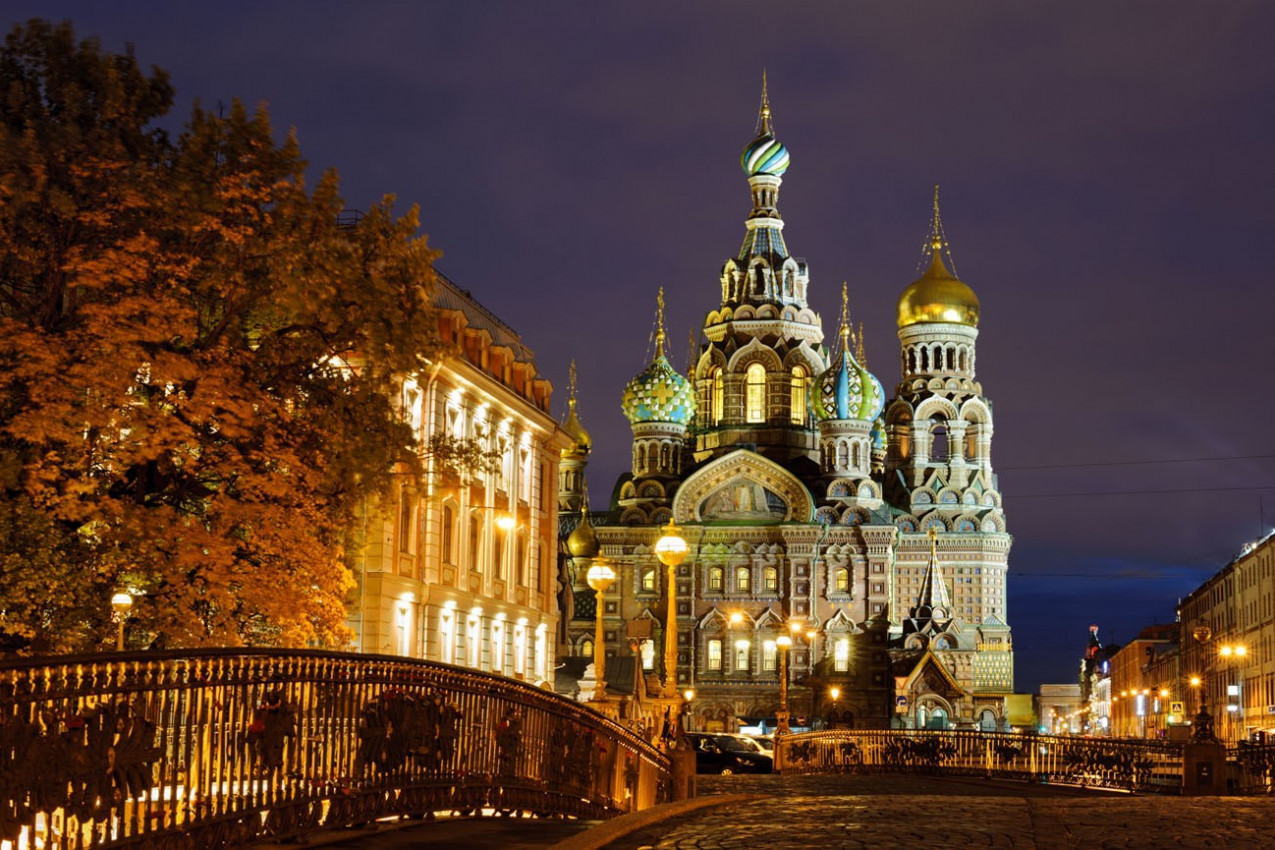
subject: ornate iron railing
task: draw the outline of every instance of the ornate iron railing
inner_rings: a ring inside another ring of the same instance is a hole
[[[388,816],[488,809],[599,819],[668,801],[671,793],[670,761],[638,736],[576,703],[518,681],[447,665],[390,657],[304,651],[205,650],[114,654],[13,661],[0,664],[0,848],[87,848],[127,846],[201,848],[240,846],[256,838],[283,838],[319,828],[347,826]]]
[[[1183,760],[1181,746],[1169,742],[968,731],[837,730],[782,736],[775,741],[775,770],[784,773],[830,773],[837,772],[918,773],[964,775],[1168,793],[1180,792]]]
[[[1275,743],[1269,744],[1265,743],[1259,744],[1243,742],[1227,750],[1227,757],[1231,790],[1239,794],[1270,794],[1275,792]]]

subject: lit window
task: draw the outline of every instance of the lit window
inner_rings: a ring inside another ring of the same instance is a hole
[[[749,668],[749,658],[751,645],[749,641],[744,639],[740,639],[735,642],[734,670],[739,671],[747,671]]]
[[[592,640],[587,638],[581,642],[580,655],[585,658],[592,659],[594,652],[594,644]]]
[[[654,641],[648,640],[644,640],[641,646],[641,651],[642,665],[644,670],[650,670],[654,669],[655,655],[655,646]]]
[[[846,672],[849,668],[849,638],[839,638],[834,645],[834,668],[836,672]]]
[[[768,640],[763,642],[763,648],[762,669],[765,671],[772,671],[776,670],[777,664],[777,646],[774,640]]]
[[[746,421],[750,423],[760,423],[765,421],[765,414],[766,402],[765,398],[766,384],[766,369],[761,363],[752,363],[746,371]]]
[[[652,592],[656,590],[656,574],[653,569],[649,569],[642,573],[642,590],[646,592]]]
[[[736,569],[735,583],[737,592],[747,592],[750,588],[750,570],[746,567],[740,567]]]
[[[711,422],[715,425],[722,421],[724,413],[724,380],[721,368],[715,368],[712,374],[710,409]]]
[[[790,414],[793,424],[805,424],[807,417],[807,401],[808,381],[805,369],[799,365],[792,368]]]
[[[723,584],[724,574],[722,569],[718,567],[714,567],[709,569],[709,575],[708,586],[710,590],[719,592],[723,590]]]
[[[835,575],[835,580],[834,585],[836,592],[845,593],[849,591],[849,569],[841,568],[836,570]]]
[[[776,568],[772,567],[768,567],[764,569],[763,577],[765,590],[770,591],[778,591],[778,572]]]
[[[722,671],[722,641],[719,639],[712,639],[707,642],[707,669],[714,671]]]

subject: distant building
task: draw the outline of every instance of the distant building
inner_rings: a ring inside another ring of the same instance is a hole
[[[1083,730],[1085,712],[1082,711],[1081,688],[1079,682],[1068,684],[1041,684],[1036,699],[1036,713],[1043,732],[1056,735],[1081,734]]]
[[[1082,709],[1084,721],[1081,733],[1104,736],[1111,736],[1111,657],[1120,649],[1119,645],[1104,646],[1098,638],[1098,625],[1090,625],[1089,640],[1080,665],[1080,685]]]
[[[1186,721],[1183,711],[1173,712],[1173,704],[1183,704],[1185,685],[1177,675],[1178,624],[1172,623],[1144,627],[1135,638],[1110,656],[1110,733],[1116,737],[1167,737],[1168,726]]]
[[[1198,700],[1212,713],[1216,735],[1228,742],[1243,740],[1258,732],[1275,733],[1275,536],[1275,531],[1245,546],[1239,555],[1178,604],[1178,619],[1181,625],[1181,675],[1187,682],[1199,678]],[[1199,705],[1191,705],[1187,710],[1194,714]]]
[[[661,292],[653,359],[624,389],[622,406],[633,430],[631,469],[615,485],[612,503],[580,523],[580,494],[565,480],[561,506],[578,511],[563,524],[564,564],[572,590],[566,627],[569,664],[587,662],[594,648],[596,602],[584,573],[597,551],[614,562],[618,577],[604,599],[603,628],[607,653],[640,659],[636,682],[696,689],[691,709],[695,729],[732,731],[741,723],[774,722],[780,707],[780,673],[787,661],[793,724],[831,723],[845,727],[1006,728],[1006,698],[1013,689],[1012,641],[1005,603],[1010,541],[992,459],[993,411],[975,374],[980,301],[951,271],[936,196],[927,271],[900,292],[897,314],[899,380],[891,398],[866,365],[864,333],[850,321],[845,290],[836,336],[826,344],[821,318],[808,306],[808,264],[789,250],[776,203],[790,154],[776,138],[764,91],[757,135],[740,158],[752,197],[741,248],[720,269],[693,361],[683,374],[667,358]],[[652,549],[671,518],[691,548],[671,586]],[[675,671],[662,670],[669,592],[676,597]]]
[[[558,479],[561,452],[572,443],[550,414],[551,384],[538,376],[533,354],[517,333],[450,280],[439,274],[433,301],[438,312],[440,338],[456,352],[402,383],[401,410],[414,427],[429,472],[419,488],[403,479],[389,504],[369,507],[350,624],[360,651],[429,659],[500,673],[552,686],[558,617],[556,604]],[[449,475],[428,455],[432,437],[442,434],[471,441],[499,454],[497,468],[489,473]]]

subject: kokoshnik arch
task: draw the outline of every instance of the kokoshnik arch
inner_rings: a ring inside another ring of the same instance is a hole
[[[863,328],[851,325],[845,286],[837,335],[826,345],[820,316],[808,306],[809,270],[787,247],[777,203],[790,153],[777,137],[764,83],[756,137],[740,155],[753,201],[742,246],[720,269],[720,304],[706,314],[697,360],[684,376],[666,358],[662,289],[658,297],[656,358],[624,388],[622,406],[633,430],[632,467],[617,483],[607,511],[589,511],[583,477],[592,443],[580,421],[573,393],[565,429],[575,442],[563,455],[560,496],[564,584],[560,662],[578,678],[592,656],[596,610],[584,576],[593,557],[603,553],[618,572],[603,613],[607,652],[623,660],[632,641],[636,678],[663,680],[664,634],[675,633],[677,687],[695,689],[691,721],[700,729],[734,731],[739,723],[778,716],[781,672],[788,661],[792,715],[850,727],[993,727],[1006,724],[1006,698],[1013,688],[1012,647],[1006,609],[1006,575],[1010,543],[991,454],[993,415],[975,373],[980,302],[971,288],[954,275],[935,194],[928,270],[904,289],[897,303],[901,374],[891,399],[867,365]],[[676,630],[665,630],[669,582],[652,548],[670,518],[680,526],[691,552],[675,571]],[[608,691],[625,689],[609,672]]]

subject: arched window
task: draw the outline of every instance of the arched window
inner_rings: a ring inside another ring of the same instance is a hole
[[[733,669],[740,672],[748,671],[750,667],[750,658],[751,642],[745,639],[740,639],[735,642],[734,647],[735,651]]]
[[[642,573],[642,579],[641,584],[643,592],[654,592],[656,589],[656,574],[654,569],[648,569]]]
[[[712,373],[711,384],[710,413],[710,420],[713,425],[721,424],[724,413],[724,380],[721,368],[715,368]]]
[[[399,550],[403,553],[412,553],[412,522],[413,510],[411,493],[407,487],[403,487],[401,493],[399,532]]]
[[[777,643],[773,640],[765,640],[763,644],[762,669],[768,672],[776,670],[777,664]]]
[[[483,523],[482,514],[477,511],[472,511],[469,520],[469,569],[475,572],[479,570],[479,552]]]
[[[765,421],[766,415],[766,369],[761,363],[752,363],[746,371],[746,422],[751,423],[760,423]]]
[[[750,588],[750,571],[748,567],[740,567],[735,569],[735,580],[736,590],[740,592],[747,592]]]
[[[931,461],[938,462],[946,462],[948,458],[948,432],[945,422],[935,422],[935,424],[931,431],[932,437],[932,446],[930,456]]]
[[[834,587],[836,592],[845,593],[849,592],[849,571],[845,568],[840,568],[835,571],[834,580]]]
[[[594,644],[591,639],[585,638],[580,645],[580,655],[588,659],[592,659],[594,652]]]
[[[655,657],[655,643],[651,640],[643,640],[641,647],[642,666],[644,670],[650,670],[654,669]]]
[[[520,587],[526,586],[526,538],[520,534],[517,539],[515,558],[515,577],[516,585]]]
[[[719,639],[711,639],[707,641],[707,670],[721,672],[723,661],[722,654],[722,641]]]
[[[778,570],[774,567],[766,567],[763,572],[764,589],[768,591],[778,591]]]
[[[708,586],[709,590],[719,592],[723,591],[723,584],[724,574],[722,568],[718,567],[709,568],[708,579]]]
[[[837,672],[847,672],[849,669],[849,638],[838,638],[834,644],[834,670]]]
[[[807,418],[807,393],[809,385],[806,370],[801,366],[794,366],[792,370],[790,410],[791,420],[794,424],[805,425]]]
[[[455,508],[449,503],[444,503],[441,514],[441,559],[444,564],[455,564],[454,540],[455,524]]]

